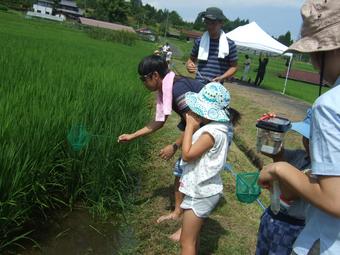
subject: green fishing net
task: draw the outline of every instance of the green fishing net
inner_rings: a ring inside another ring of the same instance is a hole
[[[257,183],[258,178],[260,173],[256,172],[251,172],[249,173],[238,173],[236,177],[236,194],[237,198],[240,202],[247,203],[251,203],[255,201],[257,199],[261,192],[261,190]]]
[[[77,125],[73,125],[70,129],[67,135],[67,139],[69,144],[72,149],[72,150],[77,152],[80,151],[87,146],[90,141],[91,137],[91,135],[86,129],[84,125],[78,124]]]

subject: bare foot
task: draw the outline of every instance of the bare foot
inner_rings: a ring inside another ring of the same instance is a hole
[[[157,219],[157,223],[160,223],[166,220],[178,220],[180,218],[181,214],[181,212],[175,211],[171,212],[170,214],[164,215],[160,217]]]
[[[176,242],[179,242],[180,241],[181,231],[183,229],[179,228],[176,232],[169,236],[170,239]]]

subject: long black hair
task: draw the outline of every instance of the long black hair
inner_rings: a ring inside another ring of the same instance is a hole
[[[241,119],[241,115],[240,112],[239,112],[235,109],[230,107],[228,110],[230,115],[230,121],[232,122],[233,126],[234,126],[238,125]]]
[[[147,75],[153,72],[157,71],[157,72],[160,76],[163,79],[169,71],[168,64],[163,57],[156,55],[151,55],[143,58],[140,62],[138,66],[138,71],[139,75]]]

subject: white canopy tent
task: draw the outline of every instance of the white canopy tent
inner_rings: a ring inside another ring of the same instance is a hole
[[[259,52],[264,52],[268,53],[272,55],[282,55],[283,53],[288,47],[282,44],[273,38],[269,35],[259,26],[258,26],[256,22],[251,22],[249,24],[237,27],[237,28],[227,33],[227,37],[234,41],[238,48],[247,50],[251,49],[255,50]],[[284,86],[282,93],[285,93],[287,81],[292,59],[293,53],[286,53],[283,55],[290,57],[290,59],[286,75]]]

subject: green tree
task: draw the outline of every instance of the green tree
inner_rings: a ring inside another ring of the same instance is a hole
[[[123,0],[97,0],[94,16],[99,19],[104,20],[111,22],[117,22],[125,24],[127,23],[127,17],[129,13],[129,11],[128,4]]]
[[[196,30],[202,31],[205,30],[205,25],[203,21],[203,13],[199,13],[196,19],[195,20],[194,25],[193,23],[193,28]]]
[[[182,17],[175,11],[171,11],[169,14],[169,23],[173,24],[175,26],[182,26],[184,22],[183,21]]]
[[[291,38],[291,34],[289,30],[286,34],[282,35],[281,35],[276,39],[280,42],[288,47],[293,43],[293,40]]]
[[[224,23],[223,29],[226,33],[227,32],[231,31],[240,26],[244,25],[249,24],[249,20],[245,20],[238,18],[233,21],[227,19]]]

